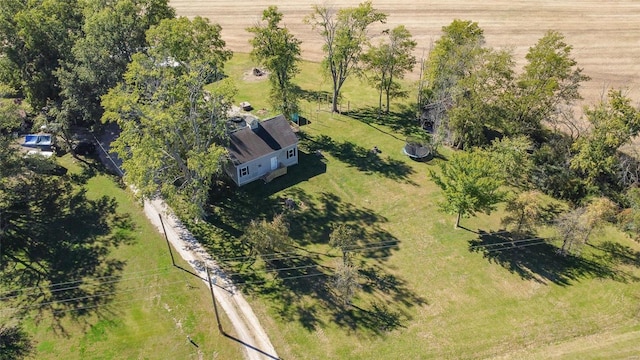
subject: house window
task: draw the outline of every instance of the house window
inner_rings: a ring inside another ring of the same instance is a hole
[[[287,150],[286,158],[288,159],[292,158],[296,156],[296,148],[292,148]]]
[[[249,167],[247,166],[240,168],[240,177],[244,177],[248,175],[249,175]]]

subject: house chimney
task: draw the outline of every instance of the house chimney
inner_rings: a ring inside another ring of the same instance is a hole
[[[259,120],[255,119],[254,119],[249,122],[251,123],[249,123],[252,130],[257,130],[259,126]]]

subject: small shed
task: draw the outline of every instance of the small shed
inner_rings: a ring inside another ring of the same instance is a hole
[[[243,185],[258,179],[263,179],[266,183],[276,177],[286,174],[288,167],[298,163],[298,139],[287,120],[282,114],[272,118],[261,121],[253,120],[247,126],[229,134],[230,142],[228,149],[230,162],[226,169],[227,173],[239,187]]]

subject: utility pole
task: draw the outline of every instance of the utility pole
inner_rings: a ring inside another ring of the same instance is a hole
[[[214,293],[213,286],[217,280],[215,277],[213,283],[210,276],[209,268],[210,267],[206,266],[207,280],[208,278],[209,285],[213,303],[215,315],[218,327],[219,333],[224,334],[220,321],[219,316],[217,305],[217,304]]]
[[[162,227],[165,238],[169,251],[171,258],[172,264],[174,267],[176,266],[174,257],[172,251],[171,246],[169,242],[168,238],[164,224],[161,214],[158,214]]]

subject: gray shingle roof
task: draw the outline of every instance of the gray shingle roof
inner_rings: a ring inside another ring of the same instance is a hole
[[[252,129],[248,126],[230,134],[230,144],[228,148],[231,160],[237,165],[248,162],[283,148],[296,144],[298,141],[297,137],[291,128],[286,118],[282,114],[275,117],[259,122],[257,129]]]

